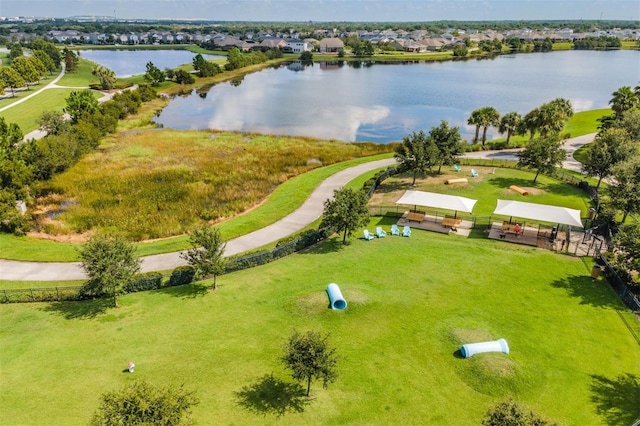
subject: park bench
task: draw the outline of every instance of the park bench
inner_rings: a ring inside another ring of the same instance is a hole
[[[502,227],[502,235],[509,234],[513,234],[517,236],[523,234],[524,232],[524,227],[522,224],[516,223],[511,223],[507,221],[504,221]],[[518,230],[515,230],[517,226]]]

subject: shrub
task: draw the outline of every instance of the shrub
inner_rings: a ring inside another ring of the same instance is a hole
[[[167,285],[170,286],[176,286],[180,285],[189,284],[193,282],[195,275],[195,269],[191,266],[179,266],[173,270]]]
[[[162,287],[162,274],[158,272],[148,272],[150,273],[141,274],[137,276],[129,283],[123,289],[125,293],[137,292],[142,291],[157,289]]]

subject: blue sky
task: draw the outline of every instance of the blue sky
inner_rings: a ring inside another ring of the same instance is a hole
[[[165,0],[0,0],[0,16],[11,17],[15,16],[64,17],[79,15],[106,15],[121,18],[141,18],[152,19],[163,18],[184,19],[195,18],[208,20],[277,21],[390,21],[407,22],[445,20],[502,20],[613,19],[640,20],[640,0],[383,0]]]

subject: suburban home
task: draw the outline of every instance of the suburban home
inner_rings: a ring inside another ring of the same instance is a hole
[[[312,51],[313,47],[311,44],[300,39],[285,39],[286,45],[282,50],[283,52],[290,53],[301,53],[307,51]]]
[[[329,38],[325,38],[320,40],[319,44],[320,48],[320,52],[325,53],[337,53],[344,50],[344,44],[342,40],[338,38],[333,37]]]
[[[266,37],[259,43],[252,47],[254,50],[258,50],[265,51],[272,49],[272,48],[283,49],[287,46],[287,42],[281,38],[271,37]]]

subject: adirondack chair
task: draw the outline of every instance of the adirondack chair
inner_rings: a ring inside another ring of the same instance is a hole
[[[375,238],[375,236],[367,230],[366,229],[363,231],[365,240],[369,241]]]
[[[477,177],[479,176],[478,172],[474,169],[471,169],[471,176],[473,177]]]
[[[383,230],[382,227],[378,226],[377,228],[376,226],[376,235],[378,238],[382,238],[386,236],[387,235],[386,231]]]
[[[392,224],[391,229],[391,235],[395,235],[399,236],[400,235],[400,231],[397,225],[398,224]]]
[[[411,235],[411,228],[408,226],[404,226],[402,235],[404,236],[402,237],[410,237]]]
[[[461,170],[460,166],[456,164],[453,164],[453,168],[456,172],[460,172]]]

